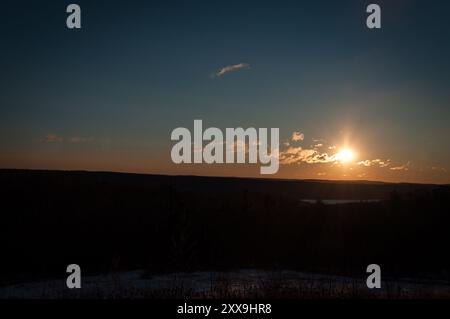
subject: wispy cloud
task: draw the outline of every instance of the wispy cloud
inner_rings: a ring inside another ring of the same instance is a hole
[[[48,143],[60,143],[64,141],[65,140],[61,137],[55,134],[48,134],[44,137],[44,141]]]
[[[93,141],[93,137],[84,137],[76,136],[68,138],[65,138],[56,134],[47,134],[44,138],[44,142],[49,143],[84,143]]]
[[[69,140],[69,142],[74,143],[82,143],[89,142],[93,140],[91,137],[79,137],[75,136],[77,137],[71,137]]]
[[[390,170],[395,171],[409,171],[411,166],[411,163],[409,162],[405,164],[400,166],[392,167],[391,166]]]
[[[250,67],[250,65],[246,63],[241,63],[237,64],[226,66],[216,71],[215,74],[216,77],[221,77],[226,74],[232,72],[244,69],[249,69]]]
[[[357,163],[359,166],[370,167],[376,166],[381,167],[386,167],[390,165],[391,163],[389,159],[385,160],[377,159],[373,159],[375,160],[367,160],[361,161]]]

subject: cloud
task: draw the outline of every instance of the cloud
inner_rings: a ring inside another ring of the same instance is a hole
[[[55,134],[49,134],[44,137],[44,141],[47,143],[64,143],[84,143],[93,141],[93,137],[82,137],[76,136],[68,138],[64,138]]]
[[[406,170],[407,172],[408,168],[406,166],[402,165],[403,166],[393,167],[389,169],[395,171]]]
[[[280,163],[286,165],[298,163],[316,164],[321,163],[330,163],[335,161],[335,155],[331,156],[326,153],[321,153],[316,150],[312,149],[304,149],[300,147],[289,147],[286,151],[280,152]]]
[[[45,136],[44,141],[48,143],[59,143],[63,142],[64,139],[61,137],[55,134],[49,134]]]
[[[366,160],[358,162],[357,165],[367,167],[372,167],[374,166],[383,167],[383,168],[388,166],[392,163],[390,163],[390,159],[384,160],[379,159],[375,159],[373,160]]]
[[[409,161],[408,163],[400,166],[392,167],[391,166],[390,170],[397,171],[408,171],[410,168],[411,164]]]
[[[68,140],[72,143],[81,143],[88,142],[92,141],[92,138],[90,137],[73,137]]]
[[[238,64],[230,65],[222,68],[216,71],[215,74],[216,77],[221,77],[227,73],[228,73],[243,69],[249,69],[250,67],[250,65],[245,63],[240,63]]]
[[[301,147],[293,147],[287,142],[283,144],[288,148],[285,151],[281,151],[279,155],[280,163],[286,165],[293,164],[306,163],[308,164],[331,163],[336,161],[335,155],[331,156],[326,153],[320,152],[319,148],[325,147],[323,143],[316,144],[313,149],[305,149]],[[295,142],[303,141],[305,139],[305,135],[298,131],[292,133],[291,140]],[[315,140],[315,142],[324,141],[322,140]]]
[[[304,139],[304,134],[300,132],[293,132],[291,140],[296,142],[299,141],[303,141]]]

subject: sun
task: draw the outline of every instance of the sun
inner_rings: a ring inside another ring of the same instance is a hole
[[[336,155],[336,160],[344,163],[348,163],[352,161],[355,157],[355,156],[354,152],[350,149],[346,148],[347,149],[343,149],[338,153]]]

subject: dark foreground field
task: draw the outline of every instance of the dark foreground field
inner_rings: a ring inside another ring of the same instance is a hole
[[[325,274],[347,278],[364,278],[367,265],[375,263],[382,267],[383,275],[395,281],[399,277],[450,283],[450,258],[448,251],[450,240],[450,186],[355,182],[295,181],[194,177],[183,177],[106,173],[0,170],[1,218],[0,240],[2,248],[0,286],[64,277],[66,266],[73,263],[81,265],[84,274],[121,273],[137,269],[143,270],[143,279],[180,272],[227,272],[245,269],[258,269],[265,272],[290,271]],[[361,202],[327,206],[320,200],[355,199]],[[318,199],[317,203],[304,202],[300,199]],[[364,202],[370,199],[379,201]]]

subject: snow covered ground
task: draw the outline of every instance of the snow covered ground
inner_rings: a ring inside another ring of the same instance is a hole
[[[442,282],[437,283],[415,282],[411,280],[383,281],[381,290],[369,290],[366,286],[364,278],[360,279],[290,271],[263,271],[250,269],[231,272],[206,272],[178,273],[150,276],[146,275],[144,271],[134,271],[82,277],[82,289],[70,289],[66,288],[65,278],[31,283],[26,283],[0,287],[0,299],[40,299],[81,298],[95,299],[124,298],[292,298],[387,298],[391,299],[426,298],[450,298],[450,283]]]

